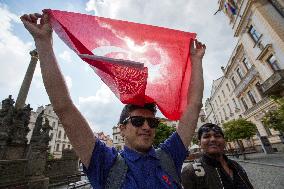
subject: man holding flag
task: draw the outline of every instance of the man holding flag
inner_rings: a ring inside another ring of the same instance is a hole
[[[45,87],[55,112],[59,118],[77,154],[84,165],[84,168],[93,187],[97,189],[102,188],[181,188],[180,181],[180,173],[183,162],[187,155],[187,149],[190,143],[196,127],[199,113],[202,106],[203,86],[202,59],[205,52],[206,46],[196,40],[191,41],[189,58],[191,62],[191,73],[190,78],[187,84],[188,88],[186,106],[182,110],[178,125],[175,133],[160,146],[160,151],[154,150],[152,145],[155,134],[155,127],[159,124],[159,120],[155,118],[156,108],[155,104],[151,103],[146,103],[143,105],[127,104],[122,111],[119,123],[121,132],[125,139],[125,147],[123,151],[119,153],[113,148],[108,148],[95,137],[88,123],[73,103],[68,91],[67,87],[53,51],[52,42],[52,29],[50,21],[50,14],[42,14],[24,14],[21,18],[24,25],[34,38],[35,44],[39,55],[41,70]],[[74,44],[82,45],[79,41],[73,40]],[[173,169],[167,168],[167,164],[169,168],[173,164]],[[36,22],[40,19],[40,23]]]

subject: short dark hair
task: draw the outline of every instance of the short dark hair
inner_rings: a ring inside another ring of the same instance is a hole
[[[198,140],[200,140],[202,135],[204,132],[208,132],[208,128],[210,130],[212,130],[219,133],[224,137],[224,134],[221,128],[221,127],[218,126],[218,125],[211,123],[207,123],[203,125],[198,129]]]
[[[125,105],[123,109],[122,110],[119,121],[119,124],[123,124],[123,121],[128,117],[129,117],[131,112],[137,109],[143,109],[151,111],[154,115],[156,114],[157,110],[156,104],[154,103],[147,103],[143,106],[141,106],[130,104]]]

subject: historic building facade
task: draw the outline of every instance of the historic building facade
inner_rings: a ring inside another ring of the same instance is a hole
[[[238,42],[226,66],[221,68],[224,73],[222,77],[214,81],[212,86],[211,95],[207,100],[205,104],[205,109],[208,120],[221,125],[227,121],[239,118],[243,118],[256,124],[259,133],[251,140],[242,142],[246,148],[255,145],[260,148],[261,144],[259,138],[263,137],[267,137],[272,145],[279,150],[283,150],[283,146],[279,137],[279,132],[272,129],[266,129],[262,123],[262,118],[266,112],[276,107],[276,105],[268,96],[273,95],[284,96],[284,36],[283,1],[255,0],[219,0],[219,10],[222,10],[228,18],[234,32],[234,36],[238,38]]]
[[[111,129],[113,129],[113,145],[116,149],[121,150],[122,150],[125,144],[124,137],[122,137],[120,133],[120,129],[119,126],[115,126]]]
[[[63,149],[72,149],[72,146],[69,140],[59,119],[53,110],[53,108],[51,104],[49,104],[45,106],[46,107],[41,106],[37,108],[36,112],[32,112],[29,125],[30,131],[27,136],[28,140],[30,141],[30,140],[33,130],[37,116],[43,111],[45,111],[44,112],[43,116],[49,120],[49,123],[52,128],[52,130],[50,130],[49,135],[51,139],[49,142],[49,153],[55,157],[53,158],[61,158]]]

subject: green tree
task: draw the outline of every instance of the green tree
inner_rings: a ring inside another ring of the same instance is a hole
[[[161,143],[165,141],[175,130],[175,128],[169,126],[164,123],[160,123],[158,127],[156,129],[156,133],[153,144],[156,148],[160,143]]]
[[[50,160],[54,159],[54,157],[49,151],[48,153],[48,160]]]
[[[199,143],[197,136],[197,134],[194,134],[192,139],[192,143],[198,145],[198,141]]]
[[[235,141],[239,145],[241,153],[243,154],[244,159],[246,159],[246,157],[244,151],[243,145],[240,144],[240,140],[244,139],[248,139],[252,137],[256,134],[257,130],[257,128],[255,124],[251,122],[244,119],[236,119],[238,120],[234,120],[224,123],[223,125],[225,137],[226,137],[227,141]]]
[[[271,110],[265,114],[265,115],[262,119],[263,122],[265,127],[276,130],[280,131],[281,135],[283,135],[284,131],[284,98],[275,98],[274,96],[274,100],[278,105],[277,109],[273,110]]]

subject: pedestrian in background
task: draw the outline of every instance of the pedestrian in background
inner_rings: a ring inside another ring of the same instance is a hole
[[[217,125],[210,123],[206,123],[199,128],[198,132],[198,136],[199,144],[202,150],[202,157],[192,163],[188,165],[183,168],[181,176],[182,182],[184,189],[248,189],[253,189],[253,187],[249,180],[247,175],[245,171],[237,162],[230,159],[224,154],[225,142],[224,135],[221,128]]]

